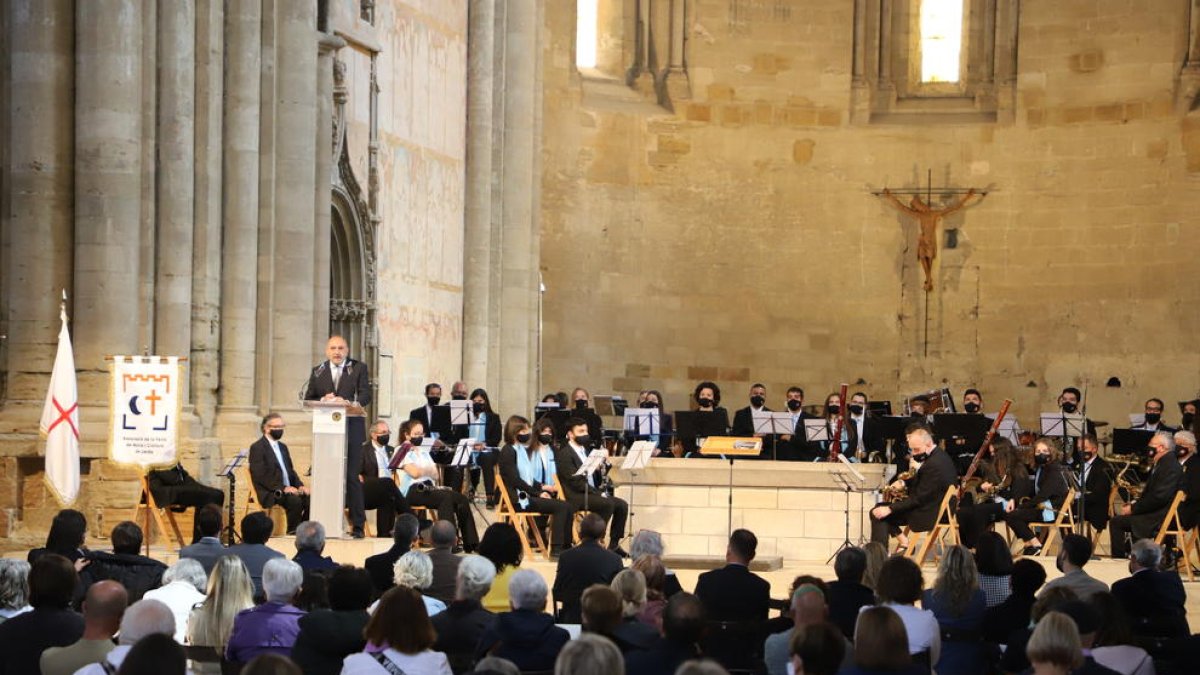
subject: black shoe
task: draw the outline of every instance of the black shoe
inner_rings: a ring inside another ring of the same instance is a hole
[[[359,528],[354,528],[351,533],[351,537],[354,539],[365,539],[365,533],[363,529]]]
[[[615,553],[622,558],[627,559],[631,556],[619,546],[616,546],[609,549],[611,552]]]
[[[459,545],[457,545],[452,548],[452,553],[456,555],[462,554],[464,552],[464,548]]]
[[[489,499],[490,500],[487,500],[485,504],[485,508],[489,510],[494,510],[496,505],[494,501]]]
[[[1034,556],[1039,555],[1043,547],[1039,545],[1038,546],[1028,545],[1023,549],[1022,554],[1024,556]]]

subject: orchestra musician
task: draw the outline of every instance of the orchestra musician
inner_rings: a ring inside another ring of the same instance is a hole
[[[1196,453],[1197,439],[1192,431],[1177,431],[1174,436],[1177,457],[1184,471],[1184,490],[1186,494],[1186,498],[1179,508],[1181,524],[1185,529],[1190,530],[1200,522],[1200,459]]]
[[[823,408],[826,427],[830,440],[817,442],[820,449],[820,457],[824,459],[829,457],[830,450],[838,423],[838,419],[842,417],[841,396],[837,391],[828,395]],[[857,427],[851,424],[849,425],[843,424],[842,432],[839,443],[839,452],[849,459],[855,457],[858,447]]]
[[[1080,439],[1080,446],[1082,454],[1084,494],[1077,498],[1077,504],[1082,502],[1082,517],[1095,531],[1103,531],[1107,526],[1110,517],[1109,510],[1109,500],[1115,474],[1112,467],[1104,458],[1099,456],[1099,444],[1095,435],[1085,434]]]
[[[1063,465],[1063,450],[1057,438],[1041,437],[1034,443],[1034,461],[1036,469],[1033,480],[1034,495],[1026,506],[1019,504],[1005,515],[1004,519],[1009,528],[1026,543],[1022,555],[1035,555],[1040,552],[1043,544],[1035,535],[1029,524],[1035,522],[1052,522],[1066,497],[1070,486],[1068,472]]]
[[[603,470],[597,470],[586,476],[575,475],[582,467],[594,442],[590,437],[586,420],[575,417],[568,422],[567,442],[560,445],[555,455],[558,485],[562,487],[566,499],[577,511],[590,511],[602,517],[609,525],[609,548],[623,557],[629,557],[618,545],[624,536],[628,512],[628,503],[621,498],[606,495],[602,488],[604,483]]]
[[[725,408],[720,406],[721,396],[720,388],[715,382],[703,381],[696,386],[693,393],[693,399],[696,412],[707,413],[713,413],[719,415],[725,420],[723,424],[728,425],[728,414]],[[683,455],[686,457],[695,455],[698,449],[697,437],[680,437]],[[728,429],[724,428],[719,431],[722,435],[727,433]]]
[[[785,406],[791,414],[794,433],[781,435],[777,443],[777,458],[781,460],[804,461],[811,461],[819,456],[818,452],[814,450],[806,440],[804,424],[804,420],[817,418],[803,410],[805,393],[803,389],[798,386],[791,386],[786,393]]]
[[[669,454],[673,435],[673,417],[669,413],[660,412],[658,434],[636,434],[630,431],[624,432],[624,439],[626,446],[630,446],[636,441],[648,441],[654,444],[655,448],[653,456],[658,456],[665,452]],[[639,405],[643,409],[649,409],[662,410],[662,394],[656,390],[647,390]]]
[[[1114,559],[1128,559],[1130,545],[1128,539],[1131,534],[1134,541],[1154,536],[1176,494],[1184,486],[1184,471],[1175,454],[1175,444],[1173,434],[1165,431],[1159,431],[1150,439],[1148,448],[1153,464],[1150,474],[1140,497],[1131,503],[1123,505],[1118,515],[1114,516],[1109,523],[1111,550]]]
[[[969,388],[964,391],[963,398],[963,409],[965,413],[974,414],[982,413],[983,402],[981,394],[978,389],[973,388]]]
[[[953,462],[947,454],[936,446],[928,428],[920,424],[912,424],[906,430],[906,440],[912,454],[912,461],[921,464],[907,484],[908,497],[896,501],[878,504],[870,512],[872,541],[887,545],[889,535],[900,535],[901,526],[907,524],[913,532],[931,531],[936,522],[939,507],[948,488],[956,482],[957,475]],[[907,551],[908,541],[901,537],[898,552]],[[896,481],[890,487],[901,488],[903,481]]]
[[[1145,402],[1143,420],[1141,424],[1130,427],[1137,430],[1159,431],[1167,431],[1174,432],[1179,430],[1162,423],[1162,417],[1165,407],[1164,402],[1158,398],[1150,398]]]
[[[730,432],[731,436],[748,437],[761,437],[763,441],[762,449],[760,455],[760,459],[772,459],[775,455],[776,435],[756,433],[753,417],[754,412],[771,412],[770,408],[766,406],[766,387],[761,383],[755,383],[749,389],[749,406],[739,409],[735,412]]]
[[[855,392],[850,397],[849,411],[851,424],[854,428],[854,432],[857,439],[856,452],[861,461],[866,461],[872,453],[883,453],[886,443],[882,430],[876,417],[869,412],[867,395],[863,392]]]
[[[419,421],[410,420],[403,423],[399,429],[401,444],[396,452],[403,453],[398,469],[400,490],[410,505],[423,506],[437,511],[437,519],[455,523],[460,534],[465,552],[472,553],[478,545],[478,538],[469,500],[455,488],[438,485],[438,467],[428,446],[423,444],[425,428]],[[434,446],[443,446],[440,440]]]
[[[470,490],[473,495],[477,490],[480,476],[482,473],[486,495],[486,507],[490,509],[494,508],[496,499],[495,486],[496,451],[500,446],[502,438],[502,427],[499,415],[492,410],[487,392],[480,387],[471,392],[470,398],[472,402],[469,414],[468,437],[475,440],[474,451],[475,466],[471,470],[471,483]]]
[[[1200,399],[1190,400],[1180,404],[1181,415],[1180,430],[1196,432],[1193,426],[1197,411],[1200,406]]]
[[[932,403],[929,397],[923,394],[919,394],[910,398],[909,402],[910,416],[916,421],[924,424],[931,429],[933,428],[932,421]]]
[[[511,503],[516,511],[538,513],[551,517],[552,529],[550,555],[557,556],[570,544],[575,514],[575,509],[570,502],[557,498],[558,487],[555,483],[555,464],[553,452],[553,425],[549,419],[544,419],[537,424],[537,437],[526,418],[514,415],[507,420],[504,430],[504,445],[498,454],[497,464]]]
[[[1024,464],[1020,460],[1012,443],[1005,438],[996,437],[977,467],[980,481],[975,489],[968,485],[968,494],[959,504],[957,518],[960,528],[960,538],[964,546],[974,549],[979,537],[990,525],[1004,520],[1005,514],[1012,512],[1023,498],[1031,497],[1033,493],[1033,483]]]

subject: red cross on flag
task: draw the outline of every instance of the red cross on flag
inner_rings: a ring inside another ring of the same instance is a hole
[[[76,374],[65,307],[61,311],[61,326],[57,353],[40,423],[40,433],[46,438],[45,459],[45,478],[52,492],[63,506],[71,506],[78,496],[80,485],[79,423]]]

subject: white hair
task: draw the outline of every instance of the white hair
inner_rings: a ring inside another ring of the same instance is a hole
[[[527,609],[539,611],[544,610],[549,591],[546,582],[539,573],[532,570],[519,570],[510,578],[508,590],[511,604],[514,609]]]
[[[1183,445],[1193,449],[1196,449],[1197,441],[1195,434],[1190,431],[1182,430],[1175,433],[1173,437],[1176,445]]]
[[[1139,539],[1132,545],[1131,552],[1131,556],[1137,563],[1140,567],[1156,570],[1162,558],[1162,548],[1151,539]]]
[[[286,603],[290,603],[303,584],[303,571],[299,564],[285,558],[273,558],[264,565],[262,576],[262,586],[268,601]]]
[[[395,585],[410,587],[420,591],[427,589],[432,583],[433,565],[428,555],[420,551],[410,551],[399,558],[395,564],[393,570]]]
[[[29,588],[28,583],[28,577],[31,567],[27,561],[5,558],[0,558],[0,608],[7,609],[21,609],[28,605]]]
[[[1165,431],[1159,431],[1155,433],[1155,437],[1161,439],[1165,445],[1167,451],[1172,453],[1175,449],[1175,440],[1173,432]]]
[[[661,534],[652,530],[641,529],[636,533],[630,545],[630,555],[631,559],[635,560],[643,555],[652,555],[662,558],[664,553],[664,546]]]
[[[298,551],[309,550],[321,553],[325,547],[326,539],[325,527],[320,523],[316,521],[304,521],[297,526],[295,533],[295,546]]]
[[[181,581],[189,583],[199,592],[203,594],[207,592],[208,579],[203,567],[199,561],[189,558],[181,558],[166,570],[162,579],[162,585],[165,586],[175,581]]]
[[[467,555],[462,558],[458,567],[456,582],[456,598],[467,600],[478,600],[484,597],[489,592],[496,575],[495,565],[485,557],[478,555]]]
[[[120,624],[119,639],[119,645],[134,645],[143,638],[152,634],[162,634],[174,636],[175,630],[175,617],[170,608],[163,602],[152,599],[142,599],[129,606],[125,611]]]
[[[926,445],[933,443],[933,438],[928,429],[922,427],[913,430],[906,435],[909,437],[914,437]]]

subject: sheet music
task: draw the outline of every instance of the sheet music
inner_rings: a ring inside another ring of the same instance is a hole
[[[1085,419],[1081,413],[1067,414],[1060,413],[1042,413],[1040,417],[1042,436],[1079,438],[1083,433]]]
[[[248,458],[248,450],[242,450],[235,455],[217,474],[218,476],[225,477],[229,476]]]
[[[806,441],[812,442],[827,441],[831,440],[830,431],[824,418],[819,419],[803,419]]]
[[[654,444],[648,441],[637,441],[631,446],[624,459],[621,468],[627,471],[639,470],[646,468],[652,456],[655,449]]]
[[[450,409],[451,425],[465,425],[469,424],[471,407],[472,402],[467,400],[452,400],[447,403]]]
[[[464,466],[470,463],[472,451],[477,440],[470,438],[465,438],[460,440],[456,447],[454,456],[449,464],[452,466]]]
[[[1019,445],[1019,436],[1021,430],[1017,420],[1013,417],[1007,416],[1001,422],[998,430],[997,435],[1010,441],[1014,446]]]
[[[768,434],[790,434],[794,433],[793,417],[791,412],[752,411],[752,420],[755,433]]]
[[[625,431],[638,435],[660,435],[661,412],[657,409],[641,408],[625,409],[623,427]]]
[[[573,475],[580,476],[587,476],[600,469],[601,465],[608,459],[608,452],[603,449],[597,449],[590,452],[578,471]]]

